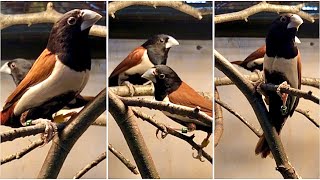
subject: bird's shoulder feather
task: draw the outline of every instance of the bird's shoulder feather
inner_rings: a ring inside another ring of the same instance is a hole
[[[111,78],[118,75],[123,72],[140,63],[141,63],[142,59],[141,59],[143,55],[146,50],[144,47],[140,46],[132,51],[120,64],[116,67],[109,77],[110,78]]]
[[[171,103],[177,104],[189,107],[194,108],[198,106],[202,109],[200,110],[204,112],[207,114],[212,117],[212,113],[213,107],[212,101],[206,99],[200,95],[192,88],[188,85],[186,83],[182,82],[182,83],[177,90],[169,94],[168,97]]]
[[[7,99],[4,108],[3,106],[3,110],[5,110],[10,107],[21,98],[22,95],[27,91],[29,87],[33,86],[46,79],[52,72],[54,68],[56,60],[56,55],[51,52],[47,49],[45,49],[38,58],[26,76],[21,82]]]

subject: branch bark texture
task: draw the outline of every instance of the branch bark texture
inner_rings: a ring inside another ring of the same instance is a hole
[[[144,140],[142,135],[136,122],[137,120],[136,116],[133,114],[132,110],[121,101],[115,94],[108,90],[109,111],[114,118],[116,122],[120,128],[126,140],[128,145],[137,165],[142,178],[146,178],[150,179],[156,178],[160,178],[160,177],[157,171],[154,163],[151,157],[151,155]]]
[[[64,130],[53,138],[53,142],[42,167],[38,175],[38,178],[49,178],[53,179],[57,177],[66,158],[72,148],[76,142],[80,137],[88,128],[106,109],[106,88],[99,93],[93,101],[88,104],[73,118],[69,120],[70,122],[64,129]]]

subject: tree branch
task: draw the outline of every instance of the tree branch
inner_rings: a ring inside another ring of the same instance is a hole
[[[60,19],[63,14],[60,13],[55,10],[52,2],[48,2],[46,10],[42,12],[23,14],[13,14],[15,15],[8,14],[4,14],[0,13],[0,30],[14,25],[23,24],[30,26],[33,24],[48,23],[54,23]],[[89,34],[95,36],[102,37],[106,37],[107,30],[105,26],[98,25],[94,25],[90,30]]]
[[[172,8],[184,13],[192,16],[200,20],[202,19],[202,17],[201,12],[196,9],[193,7],[188,5],[183,2],[179,1],[117,1],[113,2],[110,2],[108,5],[108,14],[114,18],[115,18],[115,14],[117,11],[127,7],[136,5],[145,6],[150,6],[156,8],[157,6],[161,6],[168,7]]]
[[[63,130],[63,131],[54,137],[52,141],[53,141],[52,145],[49,151],[42,167],[38,175],[38,178],[57,178],[57,177],[66,158],[73,146],[80,137],[88,128],[106,109],[106,89],[104,89],[96,96],[94,100],[90,102],[73,118],[69,120],[70,122]]]
[[[263,136],[262,135],[262,133],[257,129],[242,116],[231,108],[230,106],[219,99],[215,99],[215,102],[220,105],[227,110],[232,114],[238,118],[242,122],[253,132],[259,137]]]
[[[21,158],[28,153],[40,146],[43,145],[44,141],[41,139],[38,140],[33,142],[28,146],[20,151],[14,154],[13,154],[1,159],[1,163],[0,164],[2,165],[8,162],[12,161],[16,159],[20,159]]]
[[[94,167],[98,165],[101,162],[106,159],[106,152],[103,152],[103,153],[99,155],[96,159],[89,164],[87,165],[72,178],[74,179],[78,179],[80,178],[86,173]]]
[[[319,124],[309,115],[308,111],[306,111],[298,108],[296,109],[295,110],[295,111],[303,115],[309,120],[318,128],[319,128]]]
[[[198,151],[202,148],[199,145],[193,141],[194,135],[190,136],[185,136],[187,135],[182,134],[171,128],[166,126],[163,124],[158,123],[155,119],[148,115],[142,112],[137,110],[134,108],[132,108],[132,110],[135,115],[143,120],[148,122],[155,127],[165,133],[167,133],[178,138],[183,140],[190,144],[192,147]],[[212,157],[207,153],[203,150],[202,149],[202,154],[212,165]],[[167,135],[165,135],[161,137],[163,138]]]
[[[137,119],[130,108],[125,105],[115,94],[108,90],[108,97],[109,111],[114,118],[116,122],[120,128],[124,136],[132,154],[138,167],[139,171],[141,174],[142,178],[160,178],[150,154],[146,144],[145,143],[141,133],[136,122]]]
[[[204,124],[208,126],[212,126],[213,119],[205,113],[198,110],[201,110],[196,108],[191,108],[179,105],[158,101],[153,101],[145,99],[138,98],[138,99],[133,98],[119,97],[119,98],[122,102],[128,106],[148,107],[148,108],[152,109],[156,109],[161,111],[165,111],[174,114],[191,117],[194,118],[195,123],[200,123]]]
[[[302,18],[307,20],[313,23],[315,21],[313,16],[310,15],[303,11],[301,11],[301,9],[304,5],[305,4],[300,4],[295,6],[283,5],[277,5],[266,3],[268,2],[263,1],[255,5],[243,10],[237,12],[229,13],[225,14],[215,15],[214,20],[215,24],[233,21],[240,20],[245,20],[247,23],[249,15],[250,16],[256,14],[260,12],[274,12],[279,14],[280,12],[293,13],[297,14],[298,15]]]
[[[215,62],[215,66],[232,80],[235,84],[245,96],[249,102],[253,109],[255,113],[264,132],[265,137],[267,141],[277,165],[277,170],[281,173],[284,178],[298,178],[300,177],[290,163],[285,152],[279,136],[276,131],[275,127],[272,126],[269,119],[267,110],[260,95],[256,93],[255,89],[251,82],[244,78],[240,72],[226,59],[219,53],[214,49]]]
[[[301,84],[304,85],[314,87],[320,89],[320,78],[302,77],[302,80]],[[216,77],[214,78],[215,84],[215,86],[231,85],[235,84],[227,77]],[[262,80],[257,74],[252,74],[250,75],[243,75],[245,78],[251,81],[255,81]]]
[[[222,110],[221,106],[217,103],[216,102],[214,107],[215,115],[215,122],[214,139],[214,146],[215,148],[218,144],[222,136],[224,130],[223,123],[223,117]],[[215,95],[214,93],[215,99],[220,99],[218,91],[216,87],[215,88]]]
[[[109,142],[108,147],[109,151],[117,157],[131,172],[137,175],[138,174],[139,174],[138,170],[136,169],[137,167],[130,162],[130,160],[123,156],[121,152],[117,151]]]
[[[319,104],[319,98],[313,95],[312,96],[312,91],[305,92],[301,90],[289,87],[286,87],[280,86],[280,92],[283,93],[289,94],[295,96],[309,100],[317,104]],[[278,89],[279,85],[269,84],[261,83],[260,86],[262,90],[267,91],[277,92],[277,87]]]

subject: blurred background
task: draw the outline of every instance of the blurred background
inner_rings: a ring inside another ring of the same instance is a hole
[[[170,35],[179,41],[180,45],[172,47],[169,52],[167,65],[173,68],[182,80],[198,91],[212,92],[212,14],[204,16],[202,20],[195,19],[194,17],[184,14],[174,9],[162,7],[157,8],[142,6],[131,6],[115,13],[115,18],[109,17],[108,64],[108,75],[112,72],[115,67],[135,48],[143,44],[147,39],[153,35],[162,33]],[[207,161],[203,162],[192,158],[192,153],[196,153],[188,143],[169,135],[164,139],[157,139],[155,135],[156,128],[148,123],[139,119],[138,124],[161,178],[212,178],[213,165]],[[133,158],[124,138],[118,126],[112,116],[108,114],[108,141],[118,150],[133,162]],[[109,153],[108,161],[108,178],[140,178],[140,175],[135,175],[128,170],[113,154]],[[173,127],[180,128],[182,127],[168,118],[159,111],[137,108],[150,115],[154,116],[157,121]],[[188,2],[189,5],[204,10],[212,11],[212,2],[202,1],[195,3]],[[200,144],[206,135],[205,133],[195,131],[195,141]],[[213,152],[212,142],[205,149],[211,156]],[[191,135],[194,133],[189,133],[186,135]],[[145,97],[151,99],[154,97]]]
[[[53,24],[34,24],[29,27],[26,25],[17,25],[6,28],[1,31],[1,65],[15,58],[24,58],[33,62],[41,53],[45,49],[50,31]],[[58,178],[72,178],[78,172],[102,153],[106,151],[106,127],[96,126],[91,126],[79,139],[72,149],[65,162],[59,174]],[[20,159],[9,162],[0,166],[0,178],[36,178],[44,161],[52,142],[40,148],[37,148]],[[86,95],[95,96],[106,86],[105,82],[106,74],[106,38],[90,36],[92,52],[92,68],[88,83],[81,94]],[[97,24],[106,26],[106,2],[85,2],[64,2],[60,1],[58,2],[53,2],[54,8],[57,12],[64,13],[73,9],[89,9],[97,12],[103,16],[103,17]],[[1,2],[1,13],[6,14],[18,14],[39,12],[46,10],[47,2],[15,2]],[[1,158],[14,154],[21,150],[40,138],[40,135],[17,139],[11,142],[0,143],[0,150]],[[15,88],[15,85],[10,75],[0,73],[1,85],[1,98],[0,106],[2,107],[6,99]],[[102,161],[100,164],[83,176],[83,178],[106,178],[106,161]],[[12,129],[8,127],[0,126],[1,133]],[[106,118],[105,113],[98,118]]]
[[[215,178],[282,178],[281,174],[275,170],[276,165],[273,158],[262,159],[254,154],[254,150],[258,140],[257,136],[238,119],[225,110],[223,110],[224,122],[224,133],[219,144],[215,149]],[[243,21],[239,21],[217,24],[215,26],[215,49],[230,61],[243,60],[251,53],[264,44],[264,39],[270,24],[278,15],[275,13],[259,13],[248,18],[248,22]],[[288,119],[281,133],[281,138],[288,157],[292,165],[303,178],[312,178],[316,179],[320,178],[319,171],[319,129],[315,126],[301,114],[295,112],[292,117]],[[317,17],[315,23],[310,23],[306,19],[300,27],[298,32],[298,36],[302,43],[298,45],[302,58],[302,76],[319,78],[320,73],[319,66],[319,2],[304,2],[306,5],[303,10]],[[257,128],[261,130],[259,123],[250,105],[239,89],[233,86],[219,86],[218,89],[221,99],[242,115]],[[215,8],[215,15],[242,10],[258,3],[253,1],[249,2],[216,1],[214,6]],[[319,106],[302,98],[297,108],[308,110],[310,115],[319,123]],[[319,97],[320,95],[319,89],[306,86],[302,86],[302,90],[306,91],[312,90],[313,94]],[[273,0],[272,4],[296,5],[303,2],[274,2]],[[224,77],[224,74],[215,68],[215,77]],[[251,74],[250,72],[237,67],[242,74]]]

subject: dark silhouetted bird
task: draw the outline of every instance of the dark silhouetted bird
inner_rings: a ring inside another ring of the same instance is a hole
[[[266,54],[264,58],[264,67],[265,83],[270,83],[281,86],[285,85],[285,80],[292,88],[301,89],[301,63],[300,54],[296,44],[296,34],[300,25],[304,22],[297,14],[286,14],[280,16],[272,23],[266,38]],[[276,92],[266,92],[266,95],[269,101],[269,117],[273,126],[274,126],[279,134],[287,118],[293,114],[296,107],[297,107],[299,100],[297,97],[286,94],[281,94],[281,98]],[[257,145],[255,151],[256,154],[260,154],[264,158],[270,154],[270,149],[264,136],[262,136]]]

